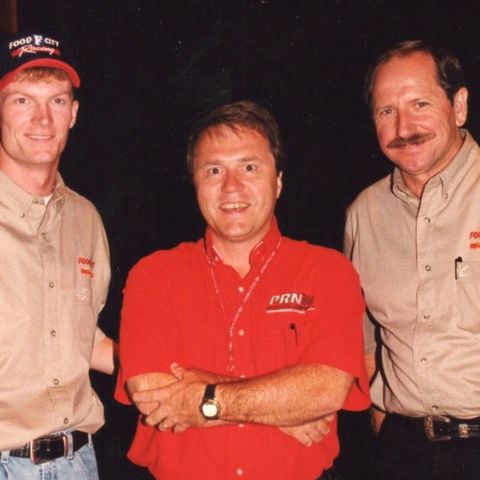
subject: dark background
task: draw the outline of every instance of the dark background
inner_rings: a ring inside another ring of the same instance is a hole
[[[110,239],[113,275],[108,304],[100,319],[104,332],[117,339],[122,290],[128,271],[139,258],[158,248],[169,248],[183,240],[194,240],[203,234],[203,224],[195,203],[191,182],[184,169],[184,142],[190,125],[202,113],[225,102],[249,98],[269,108],[280,123],[286,141],[288,158],[284,173],[284,189],[276,211],[284,235],[340,249],[345,208],[363,188],[390,171],[388,163],[379,153],[367,110],[362,101],[363,76],[371,59],[395,41],[422,38],[444,42],[463,60],[470,89],[470,117],[468,126],[475,136],[479,130],[480,43],[477,36],[480,2],[362,1],[281,1],[267,0],[141,1],[79,1],[53,0],[43,2],[17,0],[19,30],[58,33],[75,45],[82,85],[77,95],[81,103],[79,118],[62,159],[61,171],[68,185],[93,200],[101,213]],[[133,466],[124,457],[134,431],[135,412],[112,401],[114,380],[101,374],[93,374],[93,381],[106,407],[107,425],[95,436],[102,479],[139,480],[148,478],[144,470]],[[366,414],[341,414],[342,454],[338,462],[347,480],[372,478],[368,459],[371,443]]]

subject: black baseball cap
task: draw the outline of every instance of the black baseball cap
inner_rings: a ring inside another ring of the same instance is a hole
[[[4,88],[15,78],[18,73],[27,68],[36,67],[48,67],[60,69],[66,72],[75,88],[80,87],[80,78],[73,66],[73,62],[65,43],[56,37],[37,33],[18,33],[18,34],[2,37],[0,45],[0,91]]]

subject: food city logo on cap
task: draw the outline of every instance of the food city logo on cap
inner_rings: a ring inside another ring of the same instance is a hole
[[[60,45],[60,41],[41,35],[34,34],[11,41],[10,40],[8,48],[11,52],[11,57],[21,57],[25,54],[31,54],[46,53],[51,56],[53,55],[60,56],[61,54],[59,49]]]
[[[301,293],[291,292],[293,293],[284,293],[272,295],[268,303],[266,311],[268,313],[286,312],[305,313],[310,310],[314,310],[314,296]]]
[[[42,67],[58,69],[65,71],[69,77],[73,87],[78,88],[80,85],[80,79],[73,62],[72,53],[63,41],[48,35],[36,33],[19,33],[14,36],[4,37],[0,42],[0,90],[4,89],[9,83],[13,81],[20,72],[28,68],[38,67]]]

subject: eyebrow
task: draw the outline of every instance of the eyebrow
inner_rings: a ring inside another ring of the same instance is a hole
[[[37,95],[20,90],[14,90],[6,94],[2,92],[1,95],[4,98],[14,95],[21,95],[27,97],[33,98]],[[64,90],[66,91],[62,91],[50,96],[49,98],[53,98],[58,97],[64,95],[68,96],[72,96],[72,92],[68,90]]]
[[[248,162],[261,160],[261,157],[255,156],[250,156],[248,157],[241,157],[234,160],[238,163],[248,163]],[[225,163],[222,159],[216,158],[210,160],[206,160],[203,165],[205,166],[220,165],[224,163]]]

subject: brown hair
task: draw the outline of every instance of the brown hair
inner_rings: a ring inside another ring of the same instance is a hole
[[[401,42],[396,44],[377,58],[368,71],[365,79],[364,90],[364,94],[365,100],[370,109],[372,109],[372,95],[376,77],[379,68],[387,63],[392,59],[396,57],[404,58],[419,52],[424,53],[431,56],[435,63],[437,72],[437,77],[439,84],[444,90],[447,96],[452,103],[455,95],[458,90],[466,85],[463,70],[459,59],[450,52],[445,47],[430,44],[422,40]]]
[[[255,130],[268,140],[270,149],[275,161],[275,165],[277,172],[281,171],[281,166],[283,162],[283,146],[278,125],[274,118],[266,109],[251,101],[238,101],[233,103],[228,104],[216,109],[200,119],[194,126],[188,138],[187,144],[186,163],[188,172],[193,175],[193,165],[195,154],[195,149],[200,138],[207,130],[213,127],[221,125],[226,125],[234,130],[238,128],[249,128]]]

